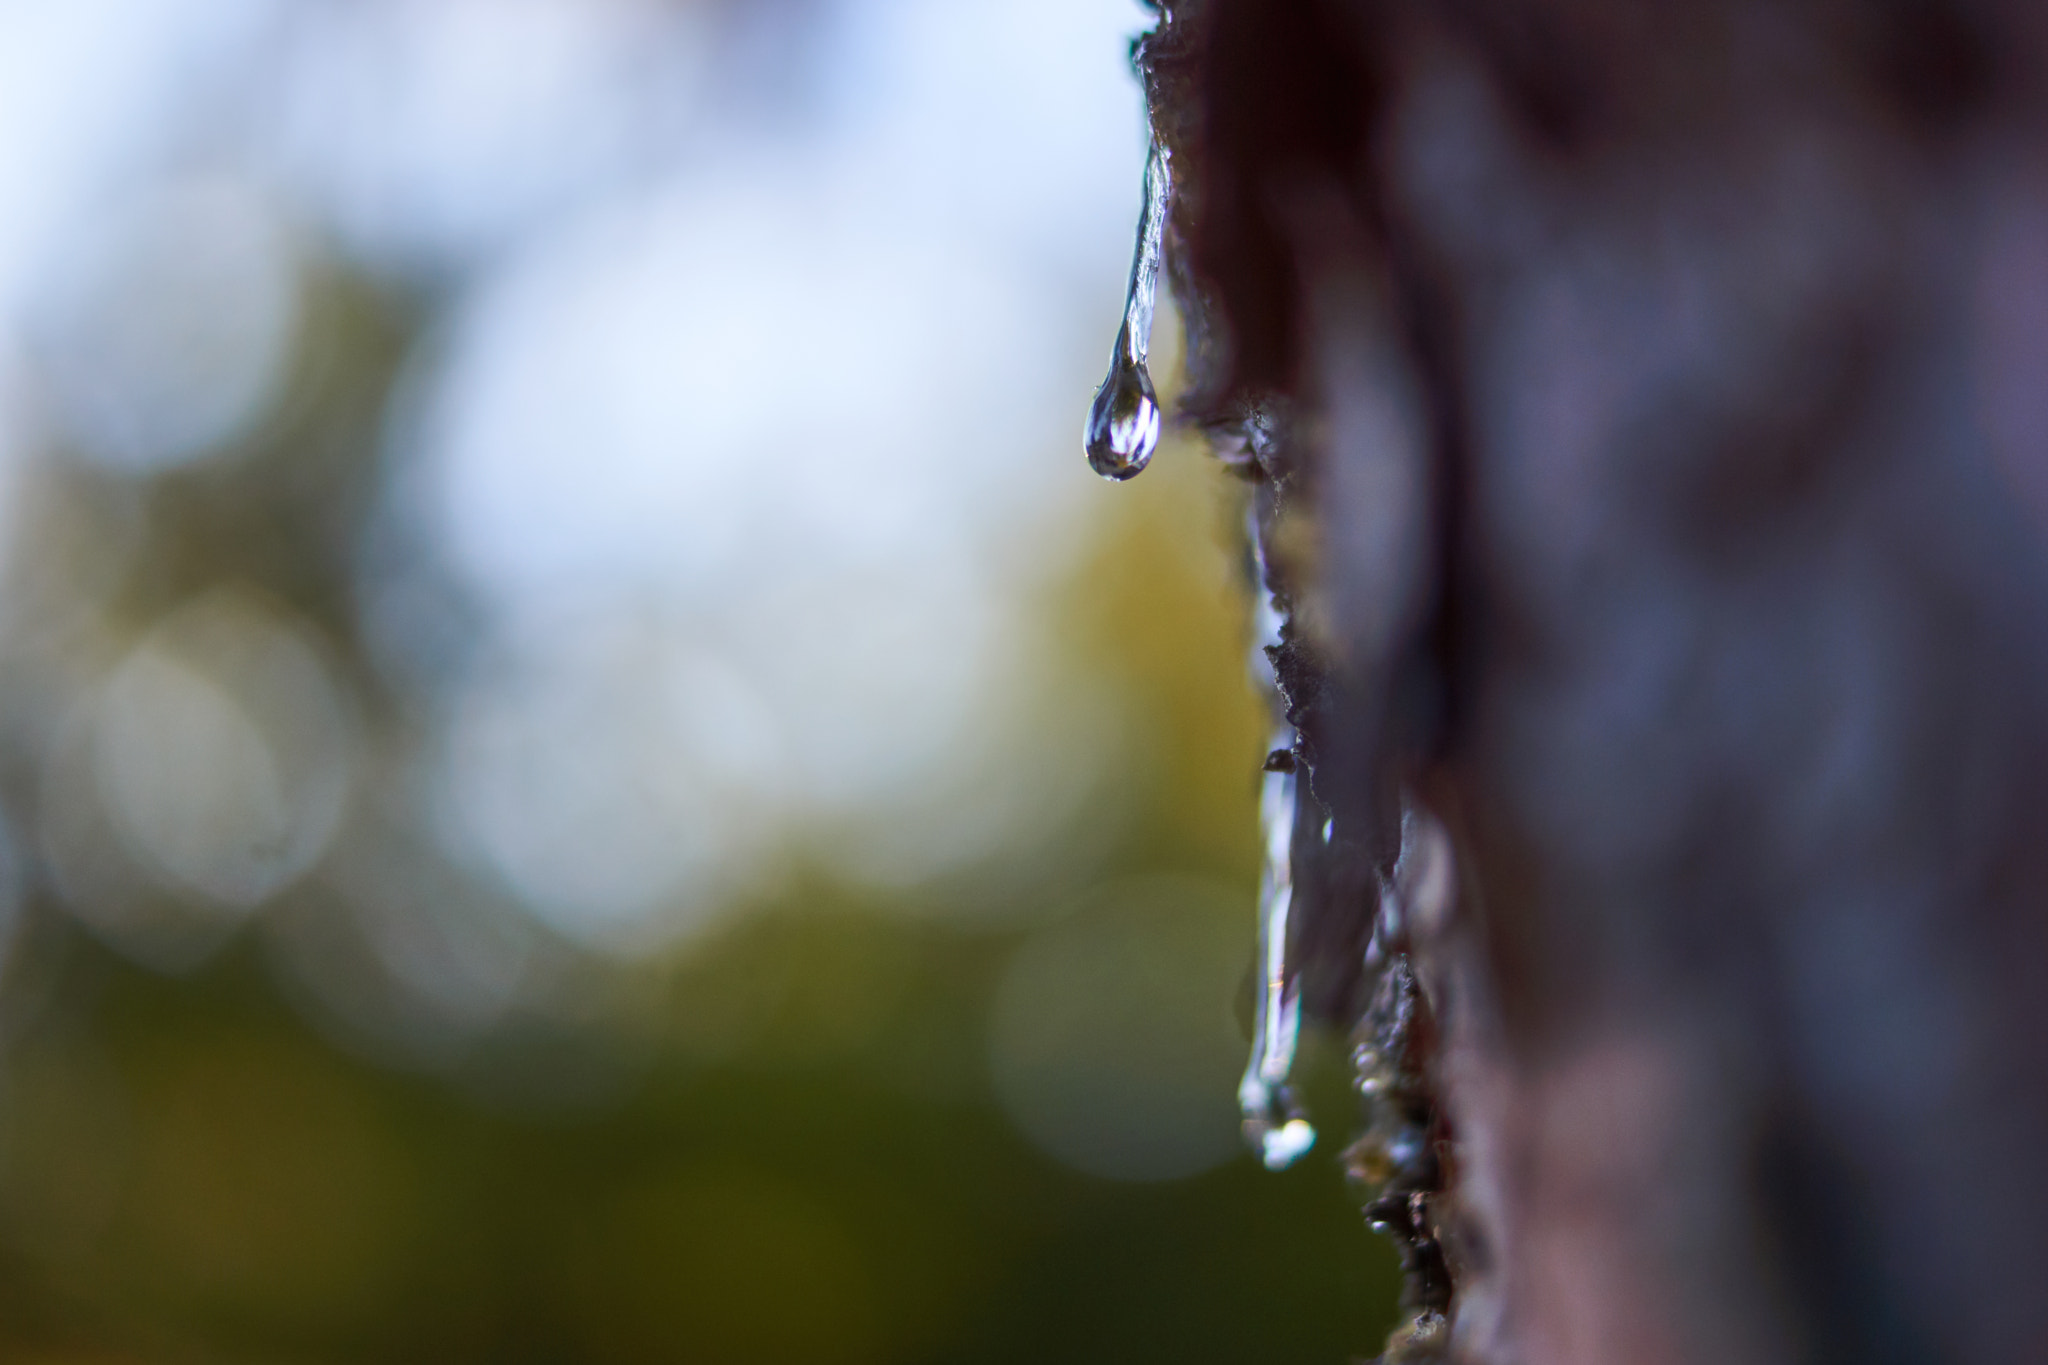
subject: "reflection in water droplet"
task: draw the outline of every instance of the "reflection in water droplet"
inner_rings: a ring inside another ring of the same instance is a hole
[[[1154,313],[1170,192],[1170,174],[1166,150],[1155,141],[1145,167],[1144,196],[1123,320],[1116,341],[1110,369],[1091,406],[1084,438],[1090,468],[1107,479],[1122,481],[1135,476],[1148,465],[1160,437],[1161,416],[1146,362]]]
[[[1245,1133],[1268,1168],[1278,1170],[1292,1164],[1314,1144],[1315,1132],[1303,1115],[1290,1083],[1300,1028],[1299,987],[1287,954],[1292,899],[1291,848],[1297,815],[1299,774],[1294,764],[1269,760],[1262,787],[1261,822],[1267,848],[1259,903],[1258,962],[1260,976],[1251,1057],[1238,1091]],[[1275,757],[1288,752],[1293,736],[1284,731],[1276,742]]]

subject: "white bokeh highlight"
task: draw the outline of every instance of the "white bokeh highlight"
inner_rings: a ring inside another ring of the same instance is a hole
[[[1095,892],[1067,918],[1036,931],[1013,956],[995,992],[989,1023],[989,1070],[998,1101],[1011,1120],[1048,1155],[1089,1174],[1121,1180],[1160,1181],[1191,1177],[1243,1154],[1232,1087],[1245,1044],[1232,1007],[1248,964],[1240,901],[1229,888],[1189,878],[1159,877],[1112,883]]]
[[[144,474],[176,466],[225,447],[257,421],[282,387],[291,362],[299,319],[301,260],[284,222],[260,190],[245,179],[191,176],[113,201],[32,297],[29,342],[49,398],[50,417],[70,449],[112,472]]]
[[[326,851],[346,813],[355,779],[357,730],[351,705],[311,628],[259,594],[229,586],[189,601],[146,634],[78,705],[52,747],[43,784],[45,856],[57,886],[78,918],[117,951],[159,970],[183,970],[203,960],[244,918],[302,878]]]
[[[703,6],[656,0],[301,0],[282,16],[280,58],[267,77],[277,119],[261,149],[280,180],[301,195],[348,249],[374,265],[432,272],[487,255],[670,158],[690,131],[705,54]]]

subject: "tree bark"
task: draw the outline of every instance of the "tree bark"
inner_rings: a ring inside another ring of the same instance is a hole
[[[1190,325],[1191,414],[1256,485],[1267,583],[1288,619],[1277,668],[1314,798],[1335,834],[1295,840],[1310,896],[1297,944],[1309,1012],[1358,1033],[1374,1118],[1353,1162],[1377,1186],[1371,1216],[1404,1246],[1416,1316],[1388,1356],[1559,1365],[2048,1360],[2048,452],[2048,7],[1958,0],[1175,0],[1138,56],[1177,175],[1167,269]]]

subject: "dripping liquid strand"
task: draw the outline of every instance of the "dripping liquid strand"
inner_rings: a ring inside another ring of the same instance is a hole
[[[1102,477],[1120,482],[1133,477],[1148,465],[1161,435],[1161,416],[1147,361],[1171,192],[1170,157],[1156,137],[1152,142],[1145,167],[1143,203],[1123,316],[1108,372],[1090,407],[1084,437],[1089,466]]]
[[[1263,778],[1260,815],[1265,851],[1258,910],[1257,970],[1259,975],[1251,1055],[1238,1093],[1245,1135],[1268,1169],[1285,1169],[1310,1149],[1317,1136],[1294,1096],[1291,1078],[1300,1037],[1300,988],[1288,952],[1293,897],[1291,848],[1299,815],[1300,775],[1292,750],[1292,733],[1284,730],[1278,737]]]
[[[1301,1029],[1300,971],[1293,952],[1296,913],[1294,844],[1303,815],[1304,777],[1295,749],[1297,735],[1287,722],[1274,658],[1285,634],[1285,618],[1270,590],[1272,576],[1256,511],[1249,518],[1248,534],[1254,562],[1255,629],[1249,661],[1254,683],[1275,715],[1276,732],[1262,778],[1259,814],[1263,859],[1257,909],[1257,977],[1250,1056],[1237,1093],[1245,1139],[1270,1170],[1288,1168],[1313,1146],[1317,1135],[1299,1103],[1292,1082]]]

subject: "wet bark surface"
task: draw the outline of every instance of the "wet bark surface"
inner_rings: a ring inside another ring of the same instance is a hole
[[[1353,1155],[1376,1222],[1402,1244],[1416,1319],[1388,1356],[1519,1363],[2048,1360],[2048,812],[2048,12],[2027,4],[1889,0],[1647,6],[1608,0],[1180,0],[1138,55],[1177,182],[1166,271],[1190,326],[1191,415],[1256,485],[1266,589],[1288,620],[1275,665],[1313,797],[1334,831],[1297,870],[1306,1012],[1357,1033],[1371,1128]],[[1441,831],[1447,864],[1419,896],[1396,864]]]

